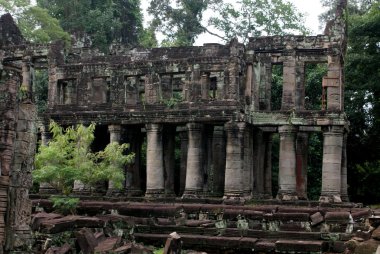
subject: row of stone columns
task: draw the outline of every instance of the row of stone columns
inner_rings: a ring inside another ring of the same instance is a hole
[[[258,130],[254,131],[243,122],[229,122],[222,126],[215,126],[206,133],[206,127],[200,123],[187,123],[185,132],[180,132],[181,144],[181,160],[180,171],[175,178],[174,166],[174,159],[176,127],[152,123],[146,125],[147,148],[146,155],[146,197],[169,196],[174,195],[176,181],[180,181],[177,192],[186,198],[195,198],[200,197],[206,192],[211,195],[219,196],[224,194],[224,198],[248,198],[252,195],[258,198],[272,198],[272,133]],[[277,128],[280,138],[278,190],[277,198],[281,200],[288,200],[307,199],[307,172],[308,132],[299,132],[297,126],[288,125]],[[337,126],[330,126],[323,131],[322,191],[320,201],[325,202],[335,202],[348,201],[347,189],[346,140],[343,127]],[[129,128],[127,140],[130,142],[131,150],[137,154],[134,164],[127,166],[125,188],[126,192],[132,196],[141,194],[141,175],[139,160],[142,141],[139,128]],[[122,129],[120,125],[109,125],[108,129],[110,136],[110,142],[122,142]],[[109,193],[114,192],[112,182],[109,182]],[[47,143],[45,130],[42,134],[43,143]],[[208,185],[205,190],[206,181]]]
[[[280,144],[279,175],[279,190],[276,198],[283,200],[294,200],[306,198],[307,174],[307,168],[306,164],[307,158],[307,133],[297,133],[297,128],[290,126],[279,126]],[[347,192],[347,178],[346,155],[344,137],[344,129],[340,126],[332,126],[323,131],[323,150],[322,173],[322,187],[320,199],[321,202],[337,202],[348,201]]]

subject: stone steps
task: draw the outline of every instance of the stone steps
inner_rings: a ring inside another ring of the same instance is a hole
[[[93,202],[81,201],[78,211],[83,214],[93,215],[94,221],[86,220],[81,217],[75,219],[85,225],[94,224],[93,229],[98,230],[96,225],[122,225],[122,228],[134,226],[134,236],[136,240],[155,245],[162,246],[170,233],[176,232],[181,236],[186,248],[208,251],[207,248],[223,250],[237,251],[241,253],[251,253],[253,249],[257,251],[282,253],[291,252],[299,253],[344,252],[344,242],[349,240],[357,229],[365,229],[365,221],[374,213],[370,210],[365,208],[301,207],[291,207],[267,205],[251,206],[212,204],[186,204],[176,203],[172,204],[154,203],[108,202],[101,201]],[[53,227],[52,224],[58,222],[62,225],[72,225],[65,221],[74,218],[62,218],[55,221],[40,223],[47,228],[41,228],[42,232],[56,233],[64,227],[57,225]],[[39,202],[48,205],[47,203]]]
[[[238,249],[240,253],[256,251],[284,253],[294,252],[299,253],[321,253],[328,250],[329,247],[328,242],[322,241],[300,240],[295,240],[281,239],[277,240],[269,239],[262,239],[247,237],[237,237],[215,236],[209,236],[185,234],[181,234],[181,240],[183,243],[184,248],[198,248],[206,250],[218,248],[219,249]],[[152,244],[156,244],[165,241],[167,237],[167,234],[158,234],[136,233],[134,238],[138,241],[146,242]]]

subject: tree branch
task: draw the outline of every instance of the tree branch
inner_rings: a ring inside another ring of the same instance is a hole
[[[210,30],[203,26],[202,27],[205,31],[206,32],[223,40],[224,41],[228,41],[228,39],[215,33],[210,31]]]

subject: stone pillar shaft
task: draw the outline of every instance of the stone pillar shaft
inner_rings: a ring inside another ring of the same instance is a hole
[[[109,125],[108,128],[108,130],[110,134],[110,143],[115,143],[113,142],[120,143],[121,139],[121,126],[119,125]],[[76,180],[74,183],[74,188],[78,193],[78,190],[82,190],[82,191],[86,189],[86,185],[85,187],[81,182]],[[119,190],[116,190],[112,181],[109,181],[108,184],[108,189],[107,194],[110,195],[115,192],[119,192]]]
[[[292,126],[279,126],[280,142],[279,167],[279,175],[278,179],[279,185],[279,190],[277,195],[277,199],[284,200],[297,200],[298,198],[296,192],[296,158],[295,135],[297,130]]]
[[[135,155],[134,159],[132,163],[126,166],[126,177],[125,186],[126,192],[128,196],[141,196],[142,193],[141,188],[141,174],[140,176],[141,150],[142,143],[141,126],[134,127],[132,126],[128,126],[126,138],[127,136],[127,141],[130,146],[129,151],[134,153]]]
[[[186,172],[187,162],[188,142],[188,135],[187,131],[181,131],[179,137],[180,135],[181,145],[181,155],[180,172],[180,176],[179,191],[179,195],[181,195],[184,193],[186,180]]]
[[[205,100],[209,99],[210,83],[210,74],[208,73],[204,73],[201,77],[201,89],[202,99]]]
[[[265,142],[266,140],[265,149],[265,169],[264,167],[265,173],[265,197],[270,199],[273,198],[272,193],[272,138],[273,134],[271,133],[266,133],[266,135]]]
[[[225,169],[225,165],[226,161],[222,158],[226,158],[225,141],[224,128],[221,126],[216,126],[214,127],[213,138],[212,150],[213,166],[213,194],[217,196],[223,196],[224,191]]]
[[[186,179],[184,194],[184,197],[195,197],[203,192],[203,168],[202,153],[203,155],[202,146],[202,132],[203,128],[202,124],[196,123],[187,123],[188,133],[188,149],[187,156]]]
[[[283,63],[283,87],[282,100],[282,104],[281,109],[284,110],[290,110],[294,108],[295,108],[295,94],[296,86],[295,88],[296,82],[296,63],[294,58]]]
[[[33,69],[31,65],[30,58],[25,58],[27,59],[23,59],[22,64],[22,75],[23,79],[22,86],[23,91],[27,93],[28,98],[32,98],[33,84],[33,78],[32,73]]]
[[[328,59],[328,71],[327,76],[330,80],[329,84],[327,88],[327,110],[343,110],[343,94],[341,80],[342,82],[342,68],[340,60],[341,56],[329,56]]]
[[[244,192],[250,187],[248,186],[244,186],[245,180],[244,178],[249,177],[249,175],[244,175],[244,139],[245,123],[241,122],[237,123],[235,122],[225,123],[225,128],[227,135],[226,158],[225,184],[224,194],[225,198],[243,197],[249,194]]]
[[[324,139],[323,148],[322,175],[322,188],[320,200],[322,202],[341,202],[341,184],[342,156],[343,134],[343,127],[331,126],[323,134]]]
[[[348,192],[347,175],[347,133],[345,133],[343,139],[342,156],[342,160],[341,179],[341,197],[342,201],[347,202],[349,202]]]
[[[160,195],[164,193],[164,174],[163,157],[162,134],[162,126],[158,124],[146,124],[147,138],[147,163],[146,161],[147,169],[146,194],[146,196],[153,196]]]
[[[308,149],[308,133],[303,132],[299,132],[297,135],[296,142],[296,171],[297,195],[299,199],[307,199],[307,171]]]
[[[176,131],[175,127],[167,126],[165,126],[164,131],[164,138],[163,143],[164,153],[165,183],[165,194],[170,195],[174,195],[174,178],[175,156],[175,137]]]

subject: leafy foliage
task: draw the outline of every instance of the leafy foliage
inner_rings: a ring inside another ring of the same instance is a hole
[[[54,196],[49,199],[53,202],[53,208],[54,208],[59,212],[63,214],[69,214],[67,213],[75,214],[75,210],[77,207],[79,203],[79,198],[64,197],[60,197]]]
[[[379,193],[380,189],[376,188],[370,190],[362,185],[375,187],[376,178],[367,176],[372,172],[375,177],[379,168],[380,140],[380,87],[378,81],[380,77],[380,3],[375,1],[364,15],[352,15],[349,19],[349,45],[345,65],[346,81],[345,108],[350,124],[350,131],[348,139],[348,170],[350,193],[354,200],[363,200],[364,195],[367,197],[366,202],[375,202],[374,198],[370,201],[369,197],[373,197],[373,193]]]
[[[217,0],[213,6],[213,9],[218,15],[211,17],[208,23],[223,33],[219,37],[226,41],[228,41],[236,37],[245,43],[248,37],[266,35],[283,35],[292,32],[292,33],[297,32],[303,34],[307,33],[307,30],[304,25],[304,15],[298,11],[293,4],[280,0],[238,0],[235,4],[225,3],[221,0]]]
[[[124,155],[124,151],[128,148],[127,144],[110,143],[103,151],[95,153],[90,152],[90,146],[94,138],[95,123],[87,127],[81,125],[64,129],[54,122],[51,122],[50,129],[53,135],[53,138],[48,145],[41,145],[36,156],[36,169],[33,173],[34,180],[38,182],[46,182],[56,189],[67,195],[71,193],[74,181],[79,180],[91,188],[95,186],[97,182],[102,181],[109,180],[113,181],[115,188],[121,188],[124,180],[123,168],[125,164],[129,163],[134,159],[134,154]]]
[[[176,0],[175,4],[169,0],[152,0],[148,9],[148,12],[154,17],[151,23],[151,25],[155,30],[160,32],[166,37],[162,44],[166,46],[185,46],[192,45],[196,37],[200,34],[204,32],[204,28],[201,23],[203,14],[211,0]]]
[[[103,51],[107,51],[111,43],[118,42],[131,46],[137,46],[140,38],[144,37],[144,43],[154,41],[147,39],[150,35],[149,30],[144,31],[142,24],[142,16],[139,0],[113,0],[99,1],[69,0],[65,1],[55,0],[37,0],[38,6],[48,9],[51,15],[59,20],[62,27],[67,31],[74,35],[80,40],[84,40],[88,35],[92,43],[92,46],[99,48]]]
[[[61,40],[65,41],[66,45],[70,45],[70,37],[68,33],[63,30],[59,24],[59,21],[51,16],[46,9],[31,5],[31,0],[0,0],[0,12],[7,12],[11,13],[16,20],[17,24],[21,31],[24,37],[28,40],[39,43],[45,43],[50,42],[56,40]]]

